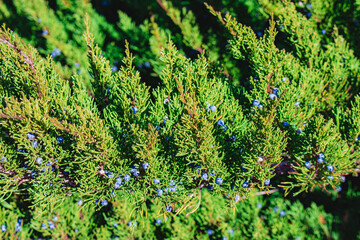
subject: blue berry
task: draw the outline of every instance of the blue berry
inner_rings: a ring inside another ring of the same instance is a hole
[[[311,12],[307,12],[306,15],[309,19],[312,15]]]
[[[209,229],[208,228],[207,233],[209,236],[213,235],[214,231],[213,233],[213,230]]]
[[[129,221],[128,224],[129,228],[130,227],[133,225],[133,221]]]
[[[220,177],[216,178],[216,182],[215,180],[216,184],[221,185],[223,181],[224,180]]]
[[[249,185],[250,184],[246,181],[244,181],[244,183],[242,185],[243,188],[247,188]]]
[[[35,178],[37,174],[36,175],[36,171],[32,171],[30,175],[31,175],[32,178]]]
[[[281,211],[280,212],[280,216],[285,216],[286,214],[287,213],[283,210]]]
[[[75,65],[75,67],[79,68],[80,67],[80,63],[78,62],[76,62]]]
[[[140,173],[137,169],[136,171],[133,172],[133,175],[136,177],[138,177]]]
[[[116,223],[113,223],[113,227],[116,228],[118,227],[118,223],[114,222]]]
[[[302,133],[302,129],[298,129],[296,132],[298,135]]]
[[[313,8],[312,4],[307,4],[307,6],[310,10],[311,9]]]
[[[286,120],[284,123],[283,121],[283,126],[286,127],[290,126],[290,125]]]
[[[172,211],[172,207],[171,206],[167,206],[166,209],[166,211],[171,212]]]
[[[154,179],[154,183],[157,184],[161,183],[160,182],[160,180],[158,179]]]
[[[322,153],[319,153],[318,157],[322,159],[326,158],[324,157],[326,156]]]
[[[107,206],[108,205],[108,201],[106,200],[104,200],[100,203],[104,206]]]
[[[159,225],[162,223],[161,219],[156,219],[156,224]]]
[[[335,190],[339,192],[342,190],[342,187],[340,186]]]
[[[7,160],[7,159],[4,155],[1,159],[2,162],[6,162]]]
[[[50,166],[54,163],[52,161],[48,161],[46,164],[48,166]]]
[[[265,185],[269,185],[270,183],[270,179],[266,179],[264,182]]]
[[[360,140],[360,136],[359,135],[356,139],[356,141],[359,141]]]
[[[222,240],[228,240],[228,239],[225,235],[224,237],[223,235]]]
[[[236,135],[235,137],[234,135],[230,137],[231,142],[232,141],[236,141],[237,137],[236,139]]]
[[[261,203],[257,203],[257,208],[261,208],[262,206],[262,204]]]
[[[116,72],[118,69],[116,66],[112,66],[111,71]]]
[[[211,168],[210,176],[215,176],[216,172],[217,171],[213,171]]]
[[[82,205],[83,202],[80,198],[77,202],[78,205]]]
[[[210,108],[210,110],[214,112],[215,110],[216,112],[217,107],[215,105],[211,105]]]
[[[202,176],[203,180],[205,180],[205,182],[208,178],[208,174],[206,173],[205,172]]]
[[[63,144],[64,138],[63,136],[62,136],[58,136],[56,139],[57,143],[61,144],[62,142]]]
[[[311,163],[309,162],[305,162],[305,166],[306,168],[310,168],[311,167]]]
[[[105,90],[105,94],[108,95],[110,93],[110,89],[108,88]]]
[[[94,203],[96,205],[97,205],[99,200],[97,198]]]
[[[277,97],[277,95],[273,93],[272,92],[269,96],[270,99],[273,100]]]
[[[273,88],[273,93],[277,95],[277,94],[279,91],[280,90],[276,87]]]
[[[319,157],[318,156],[317,162],[319,163],[323,163],[324,161],[324,159]]]
[[[2,224],[1,227],[1,231],[4,232],[7,230],[7,226],[4,224]]]
[[[156,192],[157,192],[157,196],[161,196],[163,194],[163,190],[161,189],[157,189]]]
[[[35,138],[35,134],[30,132],[28,133],[27,134],[27,138],[30,139],[34,139]]]
[[[130,181],[130,175],[125,175],[124,178],[125,181]]]
[[[47,225],[45,224],[41,224],[41,228],[43,229],[47,229]]]
[[[53,218],[53,221],[58,221],[58,217],[57,216],[53,216],[52,220]]]
[[[278,210],[278,207],[276,205],[273,209],[273,210],[276,214]]]
[[[299,107],[300,105],[299,101],[298,103],[297,101],[294,105],[295,107]]]
[[[37,157],[36,159],[36,163],[39,164],[41,164],[43,160],[42,157]]]
[[[148,61],[144,63],[144,65],[146,68],[150,68],[151,65],[150,62],[149,63]]]
[[[334,177],[332,176],[328,176],[328,179],[334,179]]]
[[[222,126],[222,128],[225,132],[227,130],[227,126],[223,125],[225,126]]]
[[[131,110],[133,114],[136,114],[138,111],[139,110],[135,107],[132,107]]]
[[[49,224],[49,229],[51,229],[51,230],[55,228],[55,226],[51,221]]]
[[[253,100],[252,104],[254,105],[252,106],[258,107],[260,103],[259,102],[259,101],[255,99],[256,100]]]
[[[331,172],[334,170],[333,166],[331,165],[327,165],[327,170]]]
[[[238,202],[240,200],[240,196],[238,195],[235,196],[235,201]]]
[[[114,189],[117,190],[120,188],[121,184],[120,185],[117,181],[114,185]]]
[[[143,169],[147,169],[149,167],[149,163],[146,162],[142,163],[142,165]]]
[[[220,119],[221,120],[218,120],[217,124],[220,126],[224,126],[224,121]]]
[[[206,187],[210,190],[213,190],[213,185],[210,184]]]
[[[324,28],[321,32],[323,35],[326,34],[326,30]]]
[[[341,182],[344,183],[346,181],[345,176],[341,176]]]

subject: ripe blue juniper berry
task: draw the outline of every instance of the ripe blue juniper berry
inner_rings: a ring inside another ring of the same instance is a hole
[[[211,105],[210,108],[210,110],[214,112],[215,110],[216,112],[217,107],[215,105]]]
[[[327,165],[327,170],[331,172],[334,170],[333,166],[331,165]]]
[[[82,199],[79,199],[77,202],[77,203],[79,206],[82,205],[83,202]]]
[[[208,228],[207,233],[209,236],[213,235],[214,231],[213,233],[213,230],[209,229]]]
[[[285,216],[286,214],[287,213],[283,210],[281,211],[280,212],[280,216]]]
[[[259,101],[255,99],[256,100],[253,100],[252,104],[254,105],[252,106],[258,107],[260,103]]]
[[[41,224],[41,228],[43,229],[47,229],[47,225],[45,224]]]
[[[218,120],[217,124],[220,126],[224,126],[224,121],[220,119],[221,120]]]
[[[154,179],[154,183],[157,184],[161,183],[160,182],[160,180],[158,179]]]
[[[39,164],[41,164],[43,160],[42,157],[37,157],[36,159],[36,163]]]
[[[133,114],[136,114],[138,111],[139,110],[135,107],[132,107],[131,110]]]
[[[61,144],[62,142],[63,144],[64,138],[63,136],[62,136],[58,136],[56,139],[57,143]]]
[[[142,165],[143,169],[147,169],[149,167],[149,163],[146,162],[142,163]]]
[[[202,179],[206,181],[208,179],[208,175],[209,174],[205,173],[202,175]]]
[[[299,129],[295,132],[299,135],[302,133],[302,129]]]
[[[156,224],[159,225],[162,223],[161,219],[156,219]]]
[[[306,168],[310,168],[311,167],[311,163],[309,162],[305,162],[305,166]]]
[[[213,190],[213,185],[209,184],[208,184],[207,188],[210,190]]]
[[[262,206],[262,204],[261,203],[257,203],[257,208],[261,208]]]
[[[249,185],[250,184],[246,181],[244,181],[244,183],[242,185],[243,188],[247,188]]]
[[[284,122],[283,123],[284,128],[285,127],[289,127],[291,125],[286,121]]]
[[[270,183],[270,179],[266,179],[264,182],[265,185],[269,185]]]
[[[273,92],[276,96],[277,94],[279,91],[280,90],[276,87],[273,88]]]
[[[53,221],[58,221],[58,217],[57,216],[53,216],[52,220],[53,218]]]
[[[113,223],[113,227],[116,228],[118,227],[118,223],[114,222],[116,223]]]
[[[163,190],[161,189],[157,189],[156,192],[157,192],[157,196],[161,196],[163,194]]]
[[[104,206],[107,206],[108,205],[108,201],[106,200],[104,200],[100,203]]]
[[[167,206],[166,209],[166,211],[171,212],[172,211],[172,207],[171,206]]]
[[[273,93],[272,92],[269,96],[270,99],[273,100],[277,97],[277,95]]]
[[[35,134],[30,132],[28,133],[27,134],[27,138],[30,139],[34,139],[35,138]]]
[[[1,231],[4,232],[7,230],[7,226],[4,224],[2,224],[1,227]]]
[[[294,105],[295,107],[299,107],[300,105],[299,101],[298,103],[297,101]]]
[[[220,177],[219,177],[217,178],[216,179],[216,184],[221,185],[223,181],[224,180]]]
[[[235,137],[234,135],[230,137],[231,142],[232,141],[236,141],[237,137],[236,139],[236,135]]]

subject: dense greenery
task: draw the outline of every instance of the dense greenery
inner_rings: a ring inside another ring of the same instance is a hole
[[[272,239],[339,238],[342,233],[332,232],[338,213],[329,214],[314,204],[304,207],[299,201],[291,203],[281,197],[260,198],[252,196],[255,191],[267,194],[280,189],[294,197],[309,193],[316,189],[336,195],[346,177],[359,173],[360,108],[358,42],[360,1],[315,0],[311,1],[240,0],[236,1],[143,1],[29,0],[0,1],[0,19],[4,24],[0,32],[0,151],[1,221],[6,218],[5,238],[53,237],[58,238],[107,238],[117,236],[121,238],[172,237],[182,239],[231,237],[227,231],[234,228],[234,238]],[[52,224],[42,227],[54,215],[59,216],[59,222]],[[275,205],[285,211],[285,215],[274,212]],[[153,224],[159,216],[165,224]],[[14,221],[19,217],[26,219],[25,223]],[[139,224],[129,228],[129,220]],[[81,228],[70,222],[76,219]],[[259,201],[264,207],[256,207]]]

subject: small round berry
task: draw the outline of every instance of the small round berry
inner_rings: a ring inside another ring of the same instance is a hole
[[[359,135],[356,139],[356,141],[359,141],[360,140],[360,136]]]
[[[333,166],[331,165],[327,165],[327,170],[331,172],[334,170]]]
[[[343,184],[346,180],[345,176],[341,176],[341,181]]]
[[[284,128],[285,127],[289,127],[291,125],[286,121],[284,122],[283,123]]]
[[[231,142],[232,141],[236,141],[237,137],[236,139],[236,135],[235,137],[234,135],[230,137]]]
[[[339,192],[342,191],[342,187],[340,186],[335,190]]]
[[[97,205],[99,200],[97,198],[94,203],[96,205]]]
[[[169,99],[167,98],[165,98],[163,102],[164,105],[165,103],[165,105],[169,103]]]
[[[274,99],[278,96],[276,94],[272,93],[269,95],[269,98],[272,100],[276,100]]]
[[[37,157],[36,159],[36,163],[39,164],[41,164],[43,160],[42,157]]]
[[[265,185],[269,185],[270,183],[270,179],[266,179],[264,182]]]
[[[161,219],[156,219],[156,223],[157,225],[161,225],[162,222]]]
[[[305,162],[305,166],[306,168],[310,168],[311,167],[311,163],[309,162]]]
[[[154,179],[154,183],[157,184],[161,183],[160,182],[160,180],[158,179]]]
[[[116,228],[118,227],[118,223],[114,222],[116,223],[113,223],[113,227]]]
[[[202,175],[202,179],[206,181],[208,179],[208,175],[209,174],[205,173],[203,174]]]
[[[53,221],[58,221],[58,217],[57,216],[53,216],[52,220],[53,218]]]
[[[221,185],[223,181],[224,180],[220,177],[219,177],[217,178],[216,179],[216,184]]]
[[[264,160],[261,156],[260,154],[257,161],[260,163],[264,161]]]
[[[222,240],[228,240],[228,239],[225,235],[224,237],[223,235]]]
[[[156,192],[157,192],[157,196],[161,196],[163,194],[163,190],[161,189],[157,189]]]
[[[236,195],[235,198],[235,202],[238,202],[240,200],[240,196],[238,195]]]
[[[149,63],[148,61],[144,63],[144,65],[146,68],[150,68],[151,65],[150,62]]]
[[[328,176],[328,179],[334,179],[334,177],[332,176]]]
[[[76,62],[75,65],[75,67],[79,68],[80,67],[80,63],[78,62]]]
[[[171,206],[167,206],[166,209],[166,211],[171,212],[172,211],[172,207]]]
[[[120,188],[121,184],[117,182],[114,184],[114,189],[117,190]]]
[[[276,205],[273,209],[273,210],[276,214],[278,210],[278,207]]]
[[[139,176],[140,172],[137,170],[136,169],[133,173],[134,176],[137,177]]]
[[[262,208],[262,204],[261,203],[257,203],[257,208]]]
[[[297,101],[294,105],[295,107],[299,107],[300,105],[299,101],[298,103]]]
[[[132,107],[131,110],[133,114],[136,114],[138,111],[139,110],[135,107]]]
[[[213,235],[214,231],[213,233],[213,230],[209,229],[208,228],[207,233],[209,236]]]
[[[57,143],[61,144],[62,142],[63,144],[64,138],[63,136],[62,136],[58,136],[56,139]]]
[[[244,181],[244,183],[242,185],[243,188],[247,188],[249,185],[250,184],[246,181]]]
[[[104,200],[100,203],[104,206],[107,206],[108,205],[108,201],[106,200]]]
[[[216,112],[217,107],[215,105],[211,105],[210,108],[210,110],[214,112],[215,110]]]
[[[149,167],[149,163],[146,162],[142,163],[142,165],[143,169],[147,169]]]
[[[4,224],[2,224],[1,227],[1,231],[4,232],[7,230],[7,226]]]
[[[318,156],[317,162],[319,163],[323,163],[324,161],[324,159],[319,157]]]
[[[255,99],[256,100],[253,100],[252,104],[254,105],[252,106],[258,107],[260,103],[259,102],[259,101]]]
[[[46,164],[48,166],[50,166],[54,163],[52,161],[48,161]]]
[[[287,213],[283,210],[281,211],[280,212],[280,216],[285,216],[286,214]]]
[[[49,229],[51,230],[55,228],[55,225],[53,223],[49,223]]]
[[[276,87],[273,88],[273,93],[277,95],[277,94],[279,91],[280,90]]]
[[[118,70],[117,66],[112,66],[111,70],[114,72],[116,72]]]
[[[0,158],[2,159],[1,160],[2,162],[6,162],[7,160],[8,159],[4,156]]]
[[[299,135],[302,133],[302,129],[299,129],[295,132]]]
[[[79,206],[82,205],[83,202],[80,198],[77,202],[77,203]]]
[[[325,157],[326,156],[322,153],[319,153],[318,157],[324,159]]]
[[[213,185],[209,184],[208,184],[207,188],[210,190],[213,190]]]
[[[35,134],[30,132],[28,133],[27,134],[27,138],[30,139],[34,139],[35,138]]]
[[[133,221],[129,221],[128,224],[129,228],[130,227],[133,225]]]
[[[225,132],[227,130],[227,126],[223,125],[225,126],[222,126],[222,128]]]
[[[130,175],[125,175],[124,178],[125,181],[130,181]]]
[[[224,121],[220,119],[221,120],[218,120],[217,124],[220,126],[224,126]]]
[[[324,28],[321,32],[323,35],[326,34],[326,30]]]
[[[47,225],[45,224],[41,224],[41,228],[43,229],[47,229]]]

